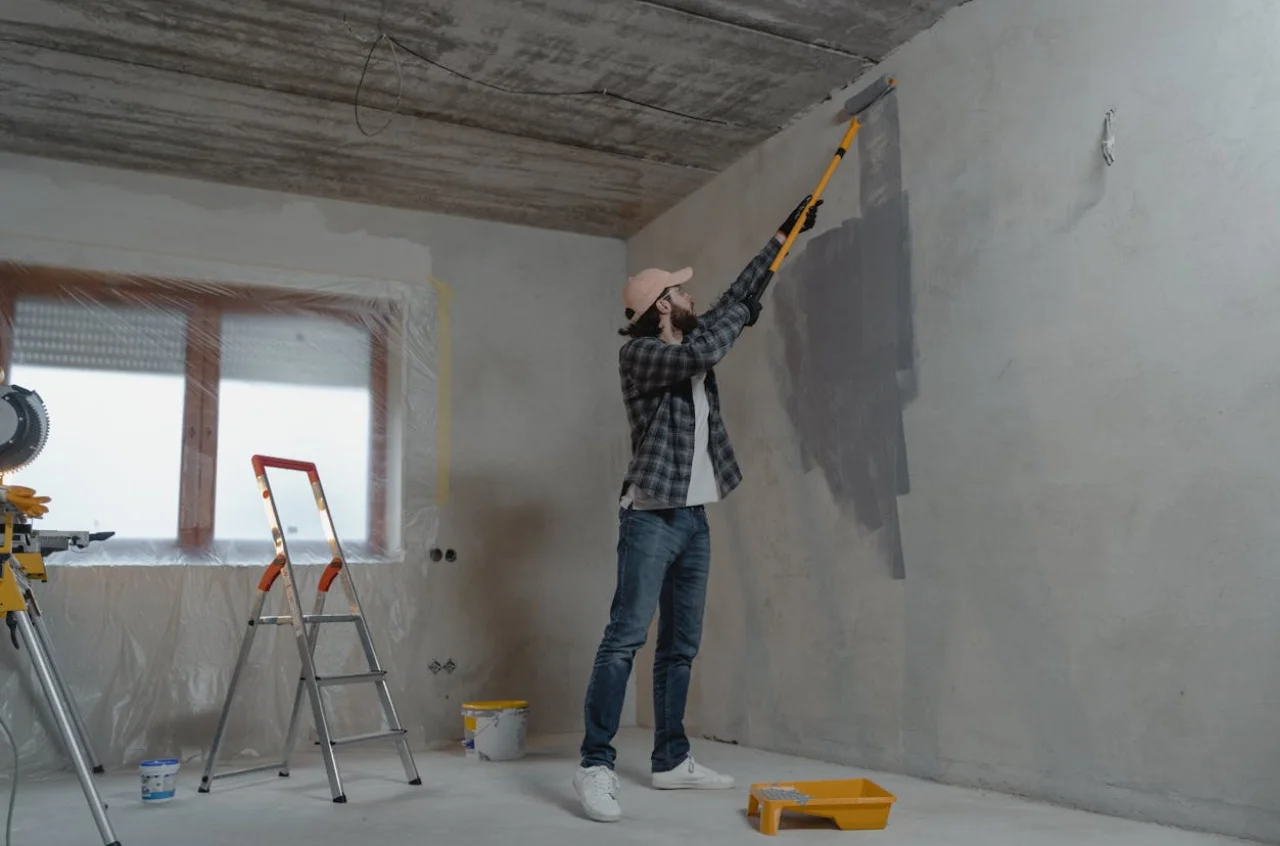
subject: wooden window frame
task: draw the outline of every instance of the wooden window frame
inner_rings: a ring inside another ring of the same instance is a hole
[[[14,349],[14,326],[18,298],[25,296],[80,302],[111,302],[184,312],[188,316],[177,550],[184,555],[212,556],[215,517],[221,317],[228,313],[310,315],[336,318],[370,331],[370,461],[368,554],[376,558],[387,554],[388,413],[391,334],[399,319],[399,307],[391,301],[234,283],[210,283],[6,263],[0,261],[0,363],[6,384]]]

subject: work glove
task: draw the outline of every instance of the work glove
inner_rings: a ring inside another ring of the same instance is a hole
[[[47,513],[49,509],[45,504],[51,501],[50,497],[37,495],[33,489],[23,486],[0,486],[0,501],[6,502],[13,506],[20,512],[29,517],[41,517]]]
[[[784,238],[788,236],[813,196],[808,194],[793,211],[786,220],[779,231]],[[808,211],[800,230],[802,232],[810,230],[815,226],[818,207],[826,201],[819,199]]]

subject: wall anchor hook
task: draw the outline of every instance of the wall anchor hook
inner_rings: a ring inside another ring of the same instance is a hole
[[[1108,110],[1104,118],[1104,126],[1103,139],[1101,144],[1102,152],[1105,163],[1109,166],[1113,165],[1115,161],[1114,149],[1115,145],[1114,122],[1115,109],[1113,108]]]

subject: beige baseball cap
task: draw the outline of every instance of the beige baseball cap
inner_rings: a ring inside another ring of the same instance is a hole
[[[692,268],[687,267],[673,272],[655,268],[646,269],[629,278],[623,290],[624,307],[632,312],[629,322],[634,323],[641,318],[668,288],[679,286],[690,280],[694,274]]]

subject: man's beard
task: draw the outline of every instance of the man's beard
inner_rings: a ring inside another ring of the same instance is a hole
[[[671,314],[671,326],[682,333],[689,333],[695,330],[699,325],[699,317],[691,311],[678,307],[673,307]]]

